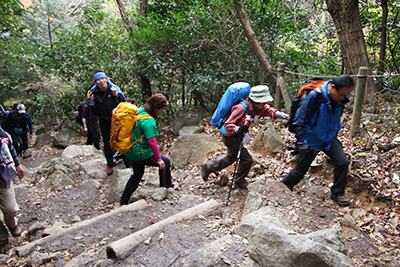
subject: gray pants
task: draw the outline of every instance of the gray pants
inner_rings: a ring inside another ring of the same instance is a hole
[[[4,217],[4,224],[0,219],[0,240],[6,240],[8,237],[8,232],[5,225],[10,229],[14,229],[17,225],[16,216],[16,212],[18,211],[19,207],[16,202],[14,189],[11,181],[9,188],[4,180],[0,178],[0,209],[2,210]]]
[[[238,152],[240,145],[241,140],[243,136],[243,133],[239,134],[235,134],[229,137],[223,135],[223,142],[227,148],[227,154],[224,156],[214,161],[208,162],[208,170],[211,172],[216,172],[221,170],[227,167],[236,161]],[[252,158],[247,149],[242,146],[239,163],[235,177],[235,183],[241,183],[245,178],[249,172],[252,164]]]

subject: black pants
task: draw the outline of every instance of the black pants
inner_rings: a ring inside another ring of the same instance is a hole
[[[134,173],[132,175],[129,179],[126,185],[120,200],[120,204],[128,204],[130,198],[133,193],[137,188],[144,174],[145,167],[146,165],[151,166],[159,166],[153,154],[150,158],[144,160],[138,161],[131,161]],[[165,164],[165,168],[163,170],[159,170],[160,187],[173,187],[173,184],[171,180],[170,161],[167,157],[161,155],[161,157]]]
[[[323,150],[325,154],[329,156],[334,166],[334,183],[331,188],[331,192],[333,195],[340,196],[344,195],[347,182],[347,174],[348,170],[349,162],[346,155],[343,150],[341,143],[335,137],[329,150]],[[317,151],[311,150],[306,156],[298,154],[296,158],[296,167],[290,171],[282,181],[289,189],[293,190],[293,187],[298,183],[299,183],[306,173],[318,153]]]
[[[104,153],[106,158],[107,164],[107,166],[111,168],[112,167],[114,166],[113,159],[113,152],[110,146],[110,139],[111,123],[112,122],[102,118],[99,118],[99,123],[101,134],[103,139],[104,147]],[[124,156],[122,158],[127,168],[131,167],[131,161]]]
[[[236,134],[228,137],[222,134],[223,142],[227,148],[227,154],[219,159],[212,161],[208,163],[208,170],[211,172],[216,172],[221,170],[227,167],[236,161],[237,159],[238,152],[243,134]],[[242,147],[241,151],[239,164],[237,170],[235,177],[235,183],[242,183],[249,172],[252,164],[252,158],[248,151],[245,147]]]
[[[28,150],[28,132],[26,128],[22,128],[22,132],[19,134],[15,133],[14,128],[11,133],[11,134],[13,141],[13,145],[18,155],[19,155],[25,151],[27,148]]]
[[[93,145],[96,149],[100,149],[99,143],[100,139],[100,136],[95,125],[92,126],[91,123],[87,126],[88,131],[87,134],[87,145]]]

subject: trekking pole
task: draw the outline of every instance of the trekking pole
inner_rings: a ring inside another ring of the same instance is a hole
[[[244,135],[241,139],[239,147],[236,161],[235,166],[235,167],[232,180],[230,187],[229,194],[228,192],[228,197],[226,201],[226,206],[228,206],[229,200],[233,186],[235,179],[235,177],[237,169],[239,158],[240,158],[241,150],[241,148],[242,150]]]

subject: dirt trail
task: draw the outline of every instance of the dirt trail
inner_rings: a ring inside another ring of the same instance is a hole
[[[122,213],[116,218],[105,220],[100,223],[79,231],[72,232],[58,240],[43,244],[34,250],[44,253],[61,253],[56,257],[40,265],[47,266],[62,266],[76,257],[91,253],[97,255],[98,260],[86,266],[177,266],[180,259],[215,239],[231,232],[241,217],[245,200],[248,192],[243,190],[233,190],[228,207],[226,203],[229,187],[215,185],[214,180],[204,183],[201,179],[198,166],[190,166],[185,169],[173,170],[173,176],[178,181],[179,191],[170,192],[167,199],[163,201],[147,200],[148,209],[130,213]],[[103,180],[97,189],[89,181],[91,177],[85,176],[81,179],[86,181],[56,193],[32,184],[27,180],[15,181],[15,190],[20,209],[18,219],[25,231],[21,238],[10,238],[10,242],[0,252],[9,256],[0,260],[4,266],[24,266],[27,259],[17,257],[14,248],[41,238],[43,227],[48,227],[57,221],[71,224],[79,220],[87,220],[120,207],[118,203],[108,203],[106,199],[111,177]],[[294,191],[297,200],[292,203],[268,200],[268,204],[278,207],[292,222],[298,232],[307,233],[330,227],[340,228],[340,224],[344,215],[351,213],[353,207],[341,208],[328,198],[329,194],[325,189],[316,193],[308,191],[315,186],[326,189],[324,179],[314,179],[315,176],[329,177],[332,166],[323,166],[317,170],[318,173],[304,179]],[[204,201],[214,199],[221,204],[221,214],[173,224],[164,229],[162,236],[155,237],[147,244],[141,244],[126,260],[114,262],[107,259],[106,246],[112,242]],[[380,251],[381,244],[377,240],[369,238],[369,233],[363,229],[359,232],[342,227],[342,232],[349,255],[357,266],[399,266],[398,261],[399,248],[394,245],[391,250]],[[236,253],[230,252],[229,264],[221,260],[216,266],[234,266],[247,256],[244,245],[238,247]],[[39,156],[21,160],[23,164],[33,170],[48,160],[50,156]],[[42,225],[38,230],[28,234],[27,230],[36,224]],[[51,157],[59,156],[62,150],[54,150]],[[157,169],[147,167],[146,172],[156,173]],[[349,179],[350,197],[352,185],[356,181]],[[157,183],[157,181],[146,180],[142,183]],[[115,167],[120,169],[125,167],[121,163]],[[234,170],[232,166],[227,173]],[[373,205],[367,201],[365,205]]]

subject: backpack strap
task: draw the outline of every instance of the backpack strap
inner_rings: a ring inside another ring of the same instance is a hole
[[[249,114],[249,108],[248,103],[245,99],[241,99],[240,103],[244,106],[245,110],[244,115],[245,116]]]
[[[142,114],[137,115],[136,118],[135,126],[134,127],[137,125],[137,121],[145,119],[153,119],[154,121],[154,118],[150,115],[146,113],[147,114],[140,113]],[[141,145],[145,136],[146,135],[142,134],[141,137],[140,137],[132,143],[131,147],[133,147],[136,143],[140,141],[140,150],[143,155],[143,153]],[[132,130],[132,134],[133,136],[133,132]]]
[[[315,121],[311,127],[312,128],[314,127],[317,122],[320,112],[320,108],[322,104],[324,101],[324,99],[321,88],[317,88],[313,90],[317,92],[317,97],[316,102],[312,111],[310,115],[316,112],[318,112],[316,117]]]

